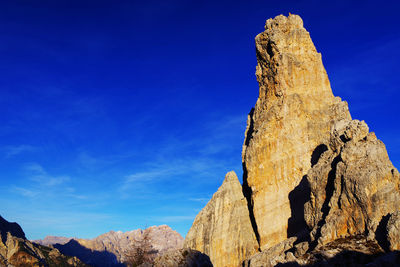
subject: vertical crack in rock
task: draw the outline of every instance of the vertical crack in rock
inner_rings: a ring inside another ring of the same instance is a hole
[[[281,242],[289,237],[302,235],[305,225],[300,212],[293,210],[301,208],[299,202],[307,202],[307,196],[298,191],[305,185],[302,181],[310,168],[317,163],[320,155],[327,150],[326,146],[317,147],[328,142],[331,128],[336,120],[351,120],[346,104],[332,94],[329,81],[321,59],[321,55],[317,52],[309,34],[303,26],[303,22],[298,15],[280,16],[267,20],[264,31],[255,37],[257,58],[256,76],[259,84],[259,96],[249,119],[242,156],[243,168],[245,173],[244,182],[244,191],[249,202],[257,232],[261,250],[266,249]]]
[[[322,217],[320,221],[319,221],[317,225],[318,227],[315,235],[315,239],[312,243],[310,247],[311,250],[315,248],[318,244],[318,241],[321,236],[321,229],[323,225],[325,225],[326,221],[326,217],[327,217],[331,208],[330,208],[329,204],[331,200],[335,190],[335,183],[337,167],[338,163],[342,161],[340,155],[339,155],[335,157],[331,163],[331,169],[328,174],[327,182],[325,188],[325,200],[321,207]],[[342,189],[340,190],[343,190],[343,186]]]
[[[258,251],[258,242],[252,228],[247,201],[243,194],[241,185],[235,173],[233,171],[226,174],[224,181],[212,198],[196,217],[185,239],[185,247],[197,250],[208,255],[214,266],[239,266],[244,260]]]
[[[248,186],[247,179],[247,171],[246,166],[243,161],[242,163],[243,173],[243,180],[242,191],[247,201],[247,205],[249,213],[251,223],[253,231],[256,237],[258,245],[260,245],[260,238],[256,222],[254,215],[252,199],[252,195],[253,193],[251,187]],[[253,119],[254,109],[253,107],[248,115],[248,117],[247,126],[245,134],[245,138],[243,146],[243,153],[242,153],[244,156],[244,151],[248,145],[254,130],[254,123]]]
[[[258,245],[260,245],[260,238],[256,222],[254,215],[252,200],[251,195],[252,197],[252,191],[251,187],[248,186],[247,181],[247,172],[245,168],[245,166],[243,166],[243,183],[242,190],[245,197],[247,201],[247,205],[249,213],[249,215],[253,231],[257,240]]]
[[[359,236],[372,242],[383,236],[390,243],[380,245],[393,250],[400,248],[400,214],[394,212],[400,210],[400,175],[389,160],[385,146],[369,129],[365,122],[352,119],[346,102],[333,95],[328,77],[322,62],[322,57],[315,47],[299,16],[291,14],[287,17],[280,15],[266,22],[264,31],[255,37],[257,59],[256,76],[259,86],[259,94],[256,104],[249,114],[242,151],[243,185],[229,175],[210,201],[196,218],[185,240],[187,246],[208,254],[215,266],[236,266],[245,255],[261,251],[243,263],[247,266],[274,266],[280,262],[296,261],[296,257],[320,248],[338,240]],[[237,258],[238,252],[246,252]]]

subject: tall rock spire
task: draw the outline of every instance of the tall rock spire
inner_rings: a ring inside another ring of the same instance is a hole
[[[256,36],[257,67],[256,72],[260,92],[256,104],[249,114],[242,153],[243,175],[242,195],[238,181],[230,173],[220,188],[207,205],[198,215],[185,240],[186,245],[208,254],[216,267],[237,266],[246,255],[254,254],[244,262],[242,266],[274,266],[279,263],[294,262],[303,265],[314,263],[328,257],[338,256],[347,250],[354,249],[357,255],[370,255],[372,260],[384,251],[395,250],[400,247],[400,236],[397,230],[400,224],[400,174],[390,161],[385,146],[369,129],[364,121],[352,120],[346,103],[333,95],[327,75],[322,63],[321,56],[317,51],[299,15],[281,16],[266,21],[265,31]],[[351,262],[367,263],[360,257]],[[255,254],[257,245],[261,252]]]
[[[302,19],[296,15],[290,15],[286,17],[282,15],[266,21],[265,31],[256,36],[256,47],[258,64],[256,68],[256,74],[259,85],[259,97],[254,109],[250,112],[242,155],[244,171],[244,191],[251,204],[254,218],[256,223],[255,230],[259,235],[261,249],[269,247],[278,243],[291,236],[300,235],[305,225],[302,206],[305,201],[307,190],[302,188],[304,183],[303,179],[313,164],[313,154],[318,153],[319,146],[327,141],[331,128],[335,121],[347,120],[351,119],[346,102],[342,102],[340,98],[333,96],[328,78],[321,59],[321,54],[317,52],[308,32],[304,29]]]

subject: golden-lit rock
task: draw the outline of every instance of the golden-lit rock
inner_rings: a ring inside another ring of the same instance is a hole
[[[399,251],[400,249],[400,212],[399,210],[389,215],[391,216],[390,217],[387,223],[386,229],[386,237],[388,248],[389,250],[394,251]]]
[[[266,249],[284,240],[289,237],[298,235],[305,227],[302,213],[305,196],[303,191],[304,178],[313,163],[313,152],[317,150],[319,145],[328,142],[331,128],[336,121],[347,120],[351,119],[346,103],[333,96],[328,78],[321,59],[321,54],[317,52],[308,32],[304,29],[302,19],[296,15],[290,15],[286,17],[281,15],[266,21],[265,31],[256,36],[257,61],[256,75],[259,83],[259,97],[254,109],[249,114],[248,122],[242,155],[244,170],[244,191],[251,200],[255,220],[260,240],[261,250]]]
[[[400,175],[389,159],[385,146],[370,130],[364,121],[352,120],[346,103],[333,95],[327,75],[322,63],[321,56],[317,51],[299,15],[281,16],[266,21],[265,31],[256,36],[257,65],[256,74],[260,89],[256,105],[249,113],[242,154],[244,176],[242,191],[245,197],[239,209],[244,209],[246,201],[248,210],[235,217],[233,202],[236,198],[231,194],[226,194],[224,184],[197,217],[185,241],[190,247],[208,254],[215,266],[274,266],[280,263],[344,265],[388,262],[392,264],[400,262],[400,253],[383,254],[384,251],[394,251],[400,249]],[[245,250],[249,257],[242,263],[243,257],[234,258],[232,251],[243,252],[244,242],[259,245],[259,250]],[[258,242],[253,243],[253,234]],[[236,191],[240,192],[238,181]]]
[[[311,230],[311,239],[318,242],[318,245],[323,245],[336,239],[363,234],[371,240],[376,238],[378,242],[385,238],[384,233],[380,238],[379,225],[384,228],[385,219],[389,214],[400,210],[400,175],[390,161],[384,144],[376,138],[375,133],[369,133],[368,128],[364,121],[353,120],[346,123],[337,125],[333,128],[330,141],[327,145],[328,149],[321,156],[317,163],[306,175],[311,188],[310,200],[305,204],[305,219]],[[391,221],[395,221],[395,215]],[[392,240],[396,239],[394,234]]]
[[[233,171],[226,174],[224,182],[208,203],[196,217],[191,228],[186,236],[184,246],[199,251],[208,255],[215,267],[234,266],[239,266],[245,259],[253,254],[257,251],[258,245],[251,223],[247,203],[242,192],[242,188],[236,175]]]

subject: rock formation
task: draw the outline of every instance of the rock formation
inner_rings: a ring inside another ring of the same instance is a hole
[[[221,187],[213,198],[196,218],[185,240],[186,246],[208,254],[215,266],[239,266],[243,257],[239,257],[233,261],[231,253],[222,252],[214,240],[225,239],[227,229],[241,229],[240,234],[231,235],[229,251],[238,251],[253,255],[243,263],[247,266],[273,266],[279,263],[308,264],[331,263],[362,264],[369,263],[398,262],[400,257],[397,252],[383,253],[400,249],[400,175],[389,159],[385,146],[369,129],[364,121],[352,120],[346,103],[333,95],[327,75],[322,63],[321,56],[317,51],[299,16],[295,15],[286,16],[281,15],[266,21],[265,31],[256,36],[257,69],[256,74],[260,89],[256,104],[249,114],[242,154],[243,171],[243,192],[248,204],[243,203],[240,207],[248,207],[248,212],[242,212],[238,220],[232,216],[235,205],[226,204],[225,213],[221,212],[214,203],[231,203],[237,199],[228,194],[220,196]],[[259,253],[244,244],[255,244],[251,236],[256,236]]]
[[[224,182],[208,203],[196,217],[192,226],[185,239],[185,247],[195,249],[207,254],[210,258],[214,266],[237,266],[245,259],[257,251],[258,245],[255,234],[252,229],[247,203],[242,192],[242,188],[236,175],[233,171],[226,174]]]
[[[281,15],[266,22],[265,31],[256,37],[257,61],[256,75],[260,86],[259,97],[254,109],[249,115],[242,155],[244,170],[244,182],[246,195],[251,201],[260,243],[262,249],[270,247],[280,242],[302,230],[302,221],[301,214],[296,214],[301,206],[293,208],[293,204],[300,205],[297,199],[302,198],[297,194],[302,194],[302,180],[314,162],[313,155],[320,145],[326,143],[329,139],[330,130],[336,120],[351,120],[346,103],[333,96],[328,78],[321,59],[321,54],[317,52],[308,33],[303,27],[303,22],[299,16],[292,15],[285,17]]]
[[[382,240],[386,241],[388,242],[383,244],[387,250],[396,251],[400,251],[400,211],[397,211],[391,214],[386,226],[386,231],[385,236]]]
[[[333,127],[329,142],[326,143],[327,151],[323,153],[317,163],[306,175],[311,188],[310,200],[306,203],[304,217],[311,231],[311,239],[317,241],[319,246],[337,239],[361,234],[365,234],[370,240],[374,239],[380,224],[384,223],[386,216],[400,209],[400,178],[399,174],[390,161],[383,143],[377,139],[374,133],[370,133],[367,125],[362,121],[355,120],[351,121],[340,121]]]
[[[113,231],[103,234],[93,239],[84,239],[60,237],[47,237],[42,240],[36,240],[37,243],[52,245],[58,249],[63,253],[68,255],[75,256],[84,262],[93,266],[121,266],[126,261],[125,256],[134,243],[140,241],[146,233],[148,234],[151,244],[152,250],[156,251],[155,256],[160,255],[170,250],[179,249],[183,247],[183,239],[181,235],[166,225],[162,225],[160,226],[153,226],[143,230],[140,229],[126,232],[116,231],[118,232]]]
[[[170,251],[156,258],[153,265],[155,267],[177,267],[175,266],[184,267],[211,267],[213,266],[208,256],[198,251],[185,248],[187,249],[181,249]]]
[[[11,223],[7,221],[0,216],[0,232],[1,236],[0,245],[0,266],[83,266],[87,266],[75,257],[66,256],[60,253],[57,249],[33,243],[26,239],[25,235],[21,227],[16,223]]]
[[[367,241],[364,236],[356,236],[348,238],[341,238],[308,252],[302,252],[298,244],[295,248],[285,252],[283,250],[279,252],[277,247],[284,248],[280,244],[255,255],[244,262],[243,266],[248,267],[295,266],[376,266],[399,266],[400,262],[400,254],[396,252],[385,253],[379,245],[373,240]]]

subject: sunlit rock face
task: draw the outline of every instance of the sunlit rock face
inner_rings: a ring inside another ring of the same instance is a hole
[[[396,252],[400,247],[400,175],[389,159],[385,146],[370,130],[364,121],[352,120],[346,103],[338,97],[334,97],[320,55],[316,50],[298,15],[280,16],[266,21],[265,31],[256,37],[257,65],[256,74],[260,89],[258,101],[249,114],[242,154],[244,172],[242,192],[237,179],[226,179],[212,199],[196,218],[185,240],[186,245],[209,255],[215,266],[274,266],[280,263],[344,265],[372,263],[379,266],[388,261],[390,266],[400,263],[400,253]],[[251,255],[242,263],[245,255]]]
[[[299,235],[305,228],[302,209],[307,197],[307,191],[304,187],[306,174],[315,162],[315,155],[325,148],[320,146],[329,140],[330,131],[335,122],[351,119],[346,102],[342,102],[340,98],[333,96],[328,78],[321,59],[321,54],[317,52],[308,32],[304,29],[302,19],[296,15],[285,16],[281,15],[273,19],[266,20],[265,31],[256,36],[256,47],[258,64],[256,70],[256,74],[259,85],[259,97],[254,108],[249,115],[242,155],[244,170],[244,191],[251,202],[260,242],[261,249],[266,249],[284,240],[289,237]]]
[[[174,267],[178,266],[187,267],[198,267],[196,266],[205,267],[213,267],[213,266],[208,256],[198,251],[187,248],[182,249],[171,250],[158,257],[154,260],[153,267]]]
[[[252,228],[246,200],[242,192],[242,188],[236,175],[233,171],[226,174],[224,182],[208,203],[196,217],[192,226],[185,238],[185,247],[197,250],[206,254],[210,257],[212,264],[217,267],[221,266],[239,266],[245,259],[253,254],[257,251],[258,245],[255,235]]]
[[[336,239],[362,234],[367,236],[369,240],[376,239],[386,249],[382,242],[386,237],[383,229],[387,223],[389,216],[400,209],[400,178],[399,174],[390,161],[384,144],[376,138],[375,133],[370,133],[368,127],[364,121],[354,120],[336,124],[332,131],[327,151],[323,153],[315,166],[308,172],[307,177],[311,190],[310,200],[305,204],[305,219],[311,230],[311,239],[318,242],[318,245],[323,245]],[[394,214],[389,225],[396,225]],[[395,235],[391,235],[393,241],[392,245],[396,243]],[[388,233],[393,228],[389,228]]]

